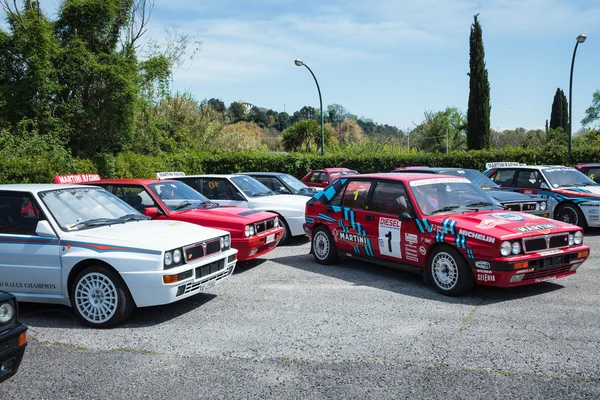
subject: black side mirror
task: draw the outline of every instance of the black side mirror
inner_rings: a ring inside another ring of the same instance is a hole
[[[246,201],[246,200],[241,193],[237,192],[233,194],[233,199],[231,200],[240,201]]]
[[[406,211],[404,211],[399,214],[398,218],[400,221],[404,221],[407,220],[412,219],[412,216]]]

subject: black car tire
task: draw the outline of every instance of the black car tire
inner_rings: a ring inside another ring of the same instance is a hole
[[[288,225],[286,222],[283,218],[284,217],[279,216],[279,220],[280,226],[284,228],[283,235],[278,245],[280,245],[284,243],[291,237],[291,233]]]
[[[579,226],[583,228],[587,227],[587,223],[584,216],[579,207],[571,203],[564,203],[557,206],[554,212],[554,219],[564,222]]]
[[[448,296],[458,296],[466,294],[472,291],[475,283],[474,277],[471,269],[465,259],[459,251],[448,245],[443,245],[436,248],[430,256],[427,267],[430,280],[438,292]]]
[[[97,328],[106,328],[114,326],[124,321],[135,308],[135,303],[126,285],[120,276],[108,268],[101,266],[92,266],[85,269],[78,274],[70,288],[70,294],[72,307],[76,316],[86,325]]]
[[[337,263],[339,260],[335,243],[329,229],[323,226],[320,226],[313,232],[311,244],[311,248],[313,256],[318,263],[325,265],[329,265]]]

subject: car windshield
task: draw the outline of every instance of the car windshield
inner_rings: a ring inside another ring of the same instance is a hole
[[[250,197],[257,197],[275,195],[279,193],[273,191],[255,179],[249,176],[237,175],[239,176],[232,177],[231,180],[244,194]]]
[[[473,183],[485,190],[494,190],[502,188],[494,182],[481,172],[473,169],[460,169],[458,170],[441,170],[440,174],[450,175],[461,176],[465,177]]]
[[[98,226],[122,223],[132,220],[148,219],[126,203],[102,188],[88,187],[90,188],[67,188],[42,192],[38,195],[62,230],[67,231],[81,230]]]
[[[177,181],[163,181],[157,183],[149,184],[150,189],[155,195],[159,197],[166,207],[171,211],[180,211],[198,208],[210,208],[219,206],[183,182]]]
[[[334,172],[330,173],[330,177],[331,181],[332,182],[341,177],[342,176],[353,175],[357,175],[358,173],[357,171],[349,170],[347,171],[342,171]]]
[[[464,178],[457,177],[455,178],[434,178],[411,181],[409,184],[418,207],[424,215],[429,215],[470,211],[476,211],[482,209],[504,208],[501,205],[478,186],[470,182]]]
[[[550,183],[552,187],[556,188],[561,187],[593,186],[598,186],[598,184],[577,169],[566,167],[562,167],[558,168],[548,168],[541,170]]]
[[[283,174],[285,175],[280,175],[280,178],[289,186],[296,191],[297,191],[308,188],[308,186],[293,176],[288,174]]]

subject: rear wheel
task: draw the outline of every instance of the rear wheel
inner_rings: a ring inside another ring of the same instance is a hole
[[[135,305],[127,287],[119,275],[104,266],[93,266],[87,268],[77,275],[70,289],[71,303],[76,316],[86,325],[98,328],[105,328],[113,326],[125,320],[134,309]]]
[[[569,203],[558,205],[554,213],[554,219],[564,222],[579,226],[585,228],[587,224],[583,215],[580,209],[576,205]]]
[[[312,239],[312,252],[315,259],[319,264],[330,265],[338,262],[337,248],[330,232],[326,227],[320,226],[314,231]]]
[[[280,224],[284,229],[283,235],[281,239],[280,240],[279,244],[282,244],[291,237],[291,233],[290,232],[289,227],[283,218],[280,215],[279,220]]]
[[[474,278],[471,270],[463,256],[454,248],[445,245],[439,247],[434,250],[430,257],[428,267],[429,278],[434,285],[437,291],[448,296],[456,296],[463,295],[470,292],[473,288],[474,284]]]

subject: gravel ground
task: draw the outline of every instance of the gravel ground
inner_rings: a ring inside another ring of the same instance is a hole
[[[446,298],[424,284],[419,276],[350,260],[328,267],[317,264],[309,253],[310,245],[306,239],[295,239],[260,260],[239,265],[230,280],[206,293],[170,305],[136,310],[123,325],[106,331],[82,327],[68,307],[21,304],[21,319],[30,326],[28,347],[19,374],[0,385],[0,399],[194,399],[300,398],[304,399],[373,398],[505,399],[509,398],[546,399],[600,399],[600,295],[595,282],[600,272],[600,231],[587,232],[586,243],[592,247],[592,256],[573,277],[516,289],[480,288],[467,297]]]

